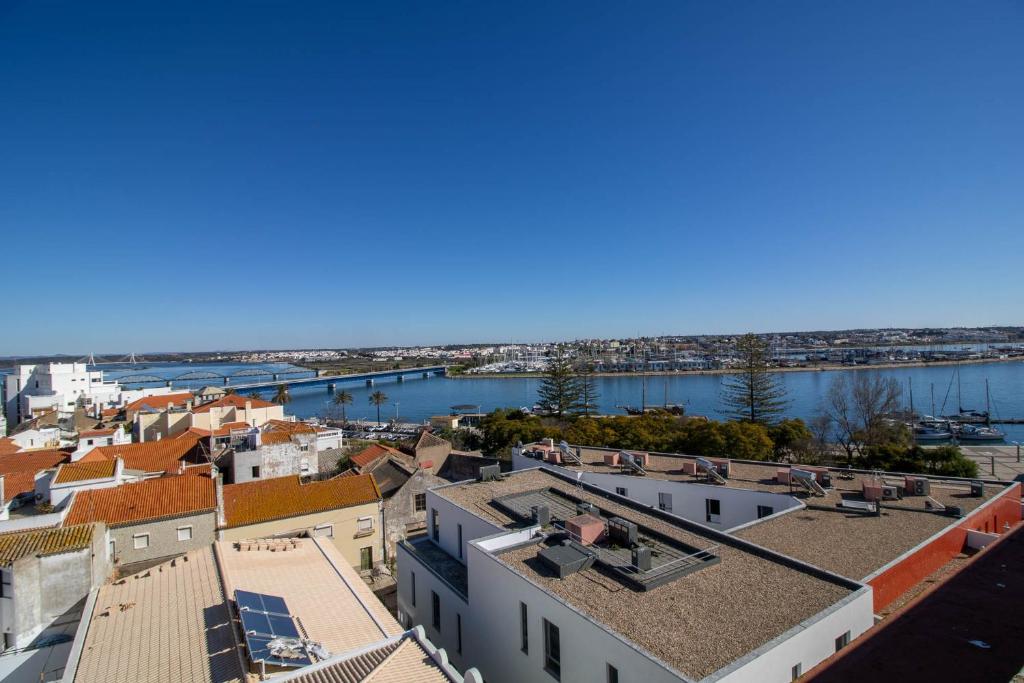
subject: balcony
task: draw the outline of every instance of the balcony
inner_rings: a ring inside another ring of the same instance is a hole
[[[404,540],[399,544],[402,548],[464,600],[468,599],[468,583],[466,566],[451,556],[427,538],[425,537],[415,541]]]

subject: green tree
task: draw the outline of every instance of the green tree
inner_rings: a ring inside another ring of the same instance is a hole
[[[735,374],[729,375],[723,389],[723,398],[728,412],[733,419],[760,424],[771,424],[786,408],[785,392],[776,375],[768,370],[768,346],[761,338],[753,334],[748,334],[741,337],[736,344],[736,351],[740,360],[740,370]]]
[[[801,463],[800,457],[812,449],[812,443],[815,436],[802,419],[784,419],[768,428],[768,435],[773,443],[773,455],[776,460],[790,459]]]
[[[340,390],[335,393],[333,400],[333,405],[340,407],[342,418],[342,423],[347,425],[346,406],[353,404],[353,397],[351,393],[346,390]]]
[[[377,422],[379,426],[381,422],[380,411],[381,406],[389,401],[388,397],[383,391],[378,390],[369,395],[368,400],[370,404],[376,406],[377,414]]]
[[[577,411],[588,418],[592,413],[596,413],[598,408],[598,401],[600,397],[592,365],[588,362],[584,362],[579,364],[576,371],[577,379],[577,383],[580,399]]]
[[[254,400],[255,401],[260,401],[264,400],[262,395],[259,391],[255,391],[249,394],[250,399]]]
[[[550,360],[538,390],[538,403],[542,410],[549,414],[562,418],[578,411],[581,400],[581,394],[580,385],[570,358],[564,354],[562,348],[558,347],[554,355]]]
[[[551,436],[553,438],[559,435],[557,430],[545,426],[537,416],[526,414],[519,410],[500,409],[494,411],[483,418],[481,426],[484,435],[481,447],[485,455],[490,457],[509,458],[510,448],[519,442],[526,444]]]
[[[276,392],[272,400],[275,404],[283,405],[291,401],[291,397],[287,385],[281,384],[276,387]]]

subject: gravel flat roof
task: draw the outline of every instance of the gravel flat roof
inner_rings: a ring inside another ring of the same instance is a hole
[[[883,502],[881,517],[867,516],[839,509],[835,506],[842,499],[861,500],[862,482],[874,479],[872,474],[852,473],[851,479],[840,479],[841,468],[832,469],[832,487],[824,497],[812,497],[775,480],[777,469],[789,466],[776,463],[744,463],[731,461],[727,487],[794,495],[808,505],[808,509],[796,509],[737,531],[736,536],[857,581],[863,579],[943,529],[955,525],[959,519],[926,511],[924,496],[907,496],[900,500]],[[985,483],[983,497],[971,496],[968,482],[931,479],[931,497],[946,506],[959,506],[968,514],[1003,491],[1004,486]],[[683,461],[694,460],[692,456],[651,455],[646,477],[689,483],[706,483],[704,477],[684,474],[681,469]],[[602,464],[606,449],[582,448],[583,470],[613,474],[621,473],[619,468]],[[882,479],[894,484],[903,482],[903,475],[883,474]]]
[[[512,570],[690,678],[702,679],[833,605],[852,593],[853,588],[839,580],[768,557],[736,540],[721,537],[710,529],[705,535],[699,525],[687,528],[583,489],[543,470],[528,470],[509,474],[499,481],[465,483],[435,489],[435,493],[500,526],[514,528],[518,523],[492,502],[497,497],[550,487],[595,504],[605,511],[667,535],[686,544],[703,549],[718,545],[714,551],[721,561],[650,590],[636,591],[596,567],[559,579],[537,559],[538,546],[529,546],[498,554],[498,558]]]

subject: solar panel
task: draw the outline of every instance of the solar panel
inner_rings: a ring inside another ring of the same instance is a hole
[[[299,667],[309,665],[312,661],[301,643],[301,637],[289,612],[285,601],[281,597],[238,590],[235,594],[235,599],[238,606],[249,656],[253,662],[262,662],[284,667]],[[278,639],[292,639],[294,647],[290,648]],[[276,655],[271,645],[274,641],[277,651]],[[294,656],[283,656],[287,653]]]
[[[245,610],[249,610],[263,612],[270,612],[280,614],[290,614],[283,598],[276,596],[251,592],[242,590],[235,590],[235,599],[240,611]]]

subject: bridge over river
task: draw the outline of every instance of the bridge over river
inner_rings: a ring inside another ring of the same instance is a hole
[[[325,386],[332,388],[338,384],[363,381],[369,386],[380,380],[394,378],[401,383],[408,376],[417,376],[444,375],[447,371],[447,365],[432,366],[376,371],[343,375],[320,375],[318,371],[316,376],[295,378],[288,375],[310,373],[308,369],[298,368],[276,371],[271,370],[247,369],[227,375],[206,371],[189,372],[170,378],[142,374],[119,377],[116,381],[125,385],[163,384],[173,386],[188,382],[206,381],[219,382],[226,386],[230,386],[238,392],[252,391],[284,385],[290,388],[310,386]],[[254,381],[237,384],[231,382],[243,378],[253,378]]]

